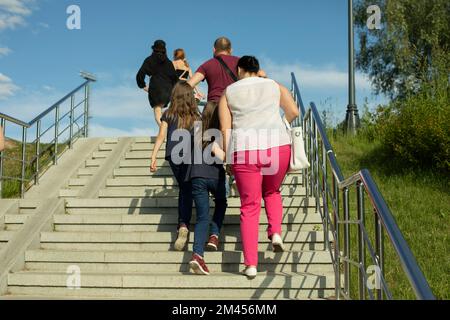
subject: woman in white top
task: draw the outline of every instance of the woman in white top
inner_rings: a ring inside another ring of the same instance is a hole
[[[240,80],[227,88],[225,94],[222,98],[219,105],[220,122],[225,141],[224,147],[232,166],[241,200],[241,234],[246,268],[244,274],[251,279],[257,276],[259,220],[261,209],[261,200],[264,199],[269,224],[268,235],[272,243],[274,252],[283,252],[282,231],[281,227],[282,223],[283,207],[280,188],[289,168],[291,152],[291,142],[281,115],[280,106],[289,122],[293,121],[300,113],[288,89],[271,80],[258,77],[258,73],[260,69],[258,60],[254,57],[243,56],[238,63],[238,73]]]

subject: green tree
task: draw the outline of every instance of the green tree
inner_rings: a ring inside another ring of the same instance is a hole
[[[393,98],[404,98],[421,90],[425,83],[442,82],[443,78],[448,87],[448,81],[450,66],[450,0],[360,0],[356,3],[355,14],[355,22],[360,41],[360,47],[357,57],[357,67],[369,75],[377,93],[383,93]],[[369,30],[366,25],[368,17],[367,8],[375,3],[381,8],[382,16],[382,28],[378,30]]]

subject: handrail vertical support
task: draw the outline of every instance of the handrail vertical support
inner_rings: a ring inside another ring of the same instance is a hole
[[[55,125],[54,144],[54,157],[53,161],[54,165],[56,165],[58,160],[58,153],[59,127],[59,120],[60,122],[59,116],[60,106],[57,106],[55,110]]]
[[[374,208],[375,228],[375,235],[376,239],[375,243],[376,247],[376,253],[378,261],[377,260],[381,275],[384,276],[384,250],[383,245],[384,247],[383,238],[383,230],[381,224],[380,218],[379,218],[375,209]],[[383,292],[381,288],[377,288],[377,293],[376,295],[378,300],[383,300]]]
[[[38,185],[39,184],[40,164],[40,149],[41,129],[41,121],[40,119],[37,123],[36,130],[36,155],[35,153],[36,159],[36,165],[35,180],[35,184]]]
[[[86,139],[89,135],[89,104],[90,92],[89,83],[87,83],[85,87],[85,94],[84,113],[84,136]]]
[[[338,301],[341,297],[341,270],[340,247],[340,242],[339,221],[340,217],[339,216],[339,211],[340,213],[339,207],[340,203],[339,202],[339,189],[336,177],[333,174],[332,179],[333,186],[334,210],[334,215],[335,237],[335,241],[334,246],[335,252],[336,268],[335,283],[336,297]]]
[[[70,124],[69,143],[69,148],[72,149],[73,147],[73,134],[74,116],[74,111],[75,99],[75,95],[73,95],[71,96],[70,105]]]
[[[25,185],[26,165],[26,157],[27,137],[27,128],[25,127],[23,127],[22,132],[22,157],[21,176],[21,198],[25,197],[24,196],[25,190]]]
[[[3,151],[0,151],[0,177],[3,177],[3,163],[4,165],[3,156]],[[1,130],[3,130],[3,136],[5,136],[5,125],[6,121],[2,118],[1,117],[0,122]],[[2,199],[3,195],[3,183],[4,183],[3,179],[0,179],[0,199]]]
[[[360,300],[365,300],[365,291],[366,289],[364,272],[366,267],[365,256],[365,249],[364,230],[363,228],[365,224],[364,189],[362,183],[358,182],[357,185],[357,204],[358,208],[357,209],[359,225],[358,226],[358,243],[359,241],[358,250],[358,256],[360,268],[359,271],[359,290]]]
[[[346,187],[343,192],[343,198],[344,220],[344,256],[346,260],[344,264],[344,290],[346,295],[350,297],[350,262],[349,264],[350,256],[350,232],[348,223],[350,219],[349,202],[349,191]]]

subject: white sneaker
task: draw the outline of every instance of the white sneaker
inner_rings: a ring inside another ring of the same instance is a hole
[[[189,230],[185,227],[183,226],[178,230],[178,234],[177,239],[174,246],[176,251],[184,251],[185,248],[188,241]]]
[[[272,237],[272,241],[273,251],[277,253],[284,252],[284,246],[283,241],[280,235],[278,234],[274,234]]]
[[[255,267],[247,267],[243,272],[246,277],[251,280],[256,278],[257,274],[257,268]]]

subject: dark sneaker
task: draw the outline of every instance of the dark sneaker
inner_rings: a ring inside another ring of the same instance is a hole
[[[196,254],[194,254],[189,264],[191,269],[195,274],[200,275],[209,275],[210,273],[208,268],[207,267],[203,258]]]
[[[207,244],[207,249],[211,251],[217,251],[218,249],[219,243],[219,239],[217,235],[211,235]]]
[[[179,229],[177,239],[174,246],[176,251],[182,251],[185,249],[188,239],[189,231],[186,225],[182,225]]]

